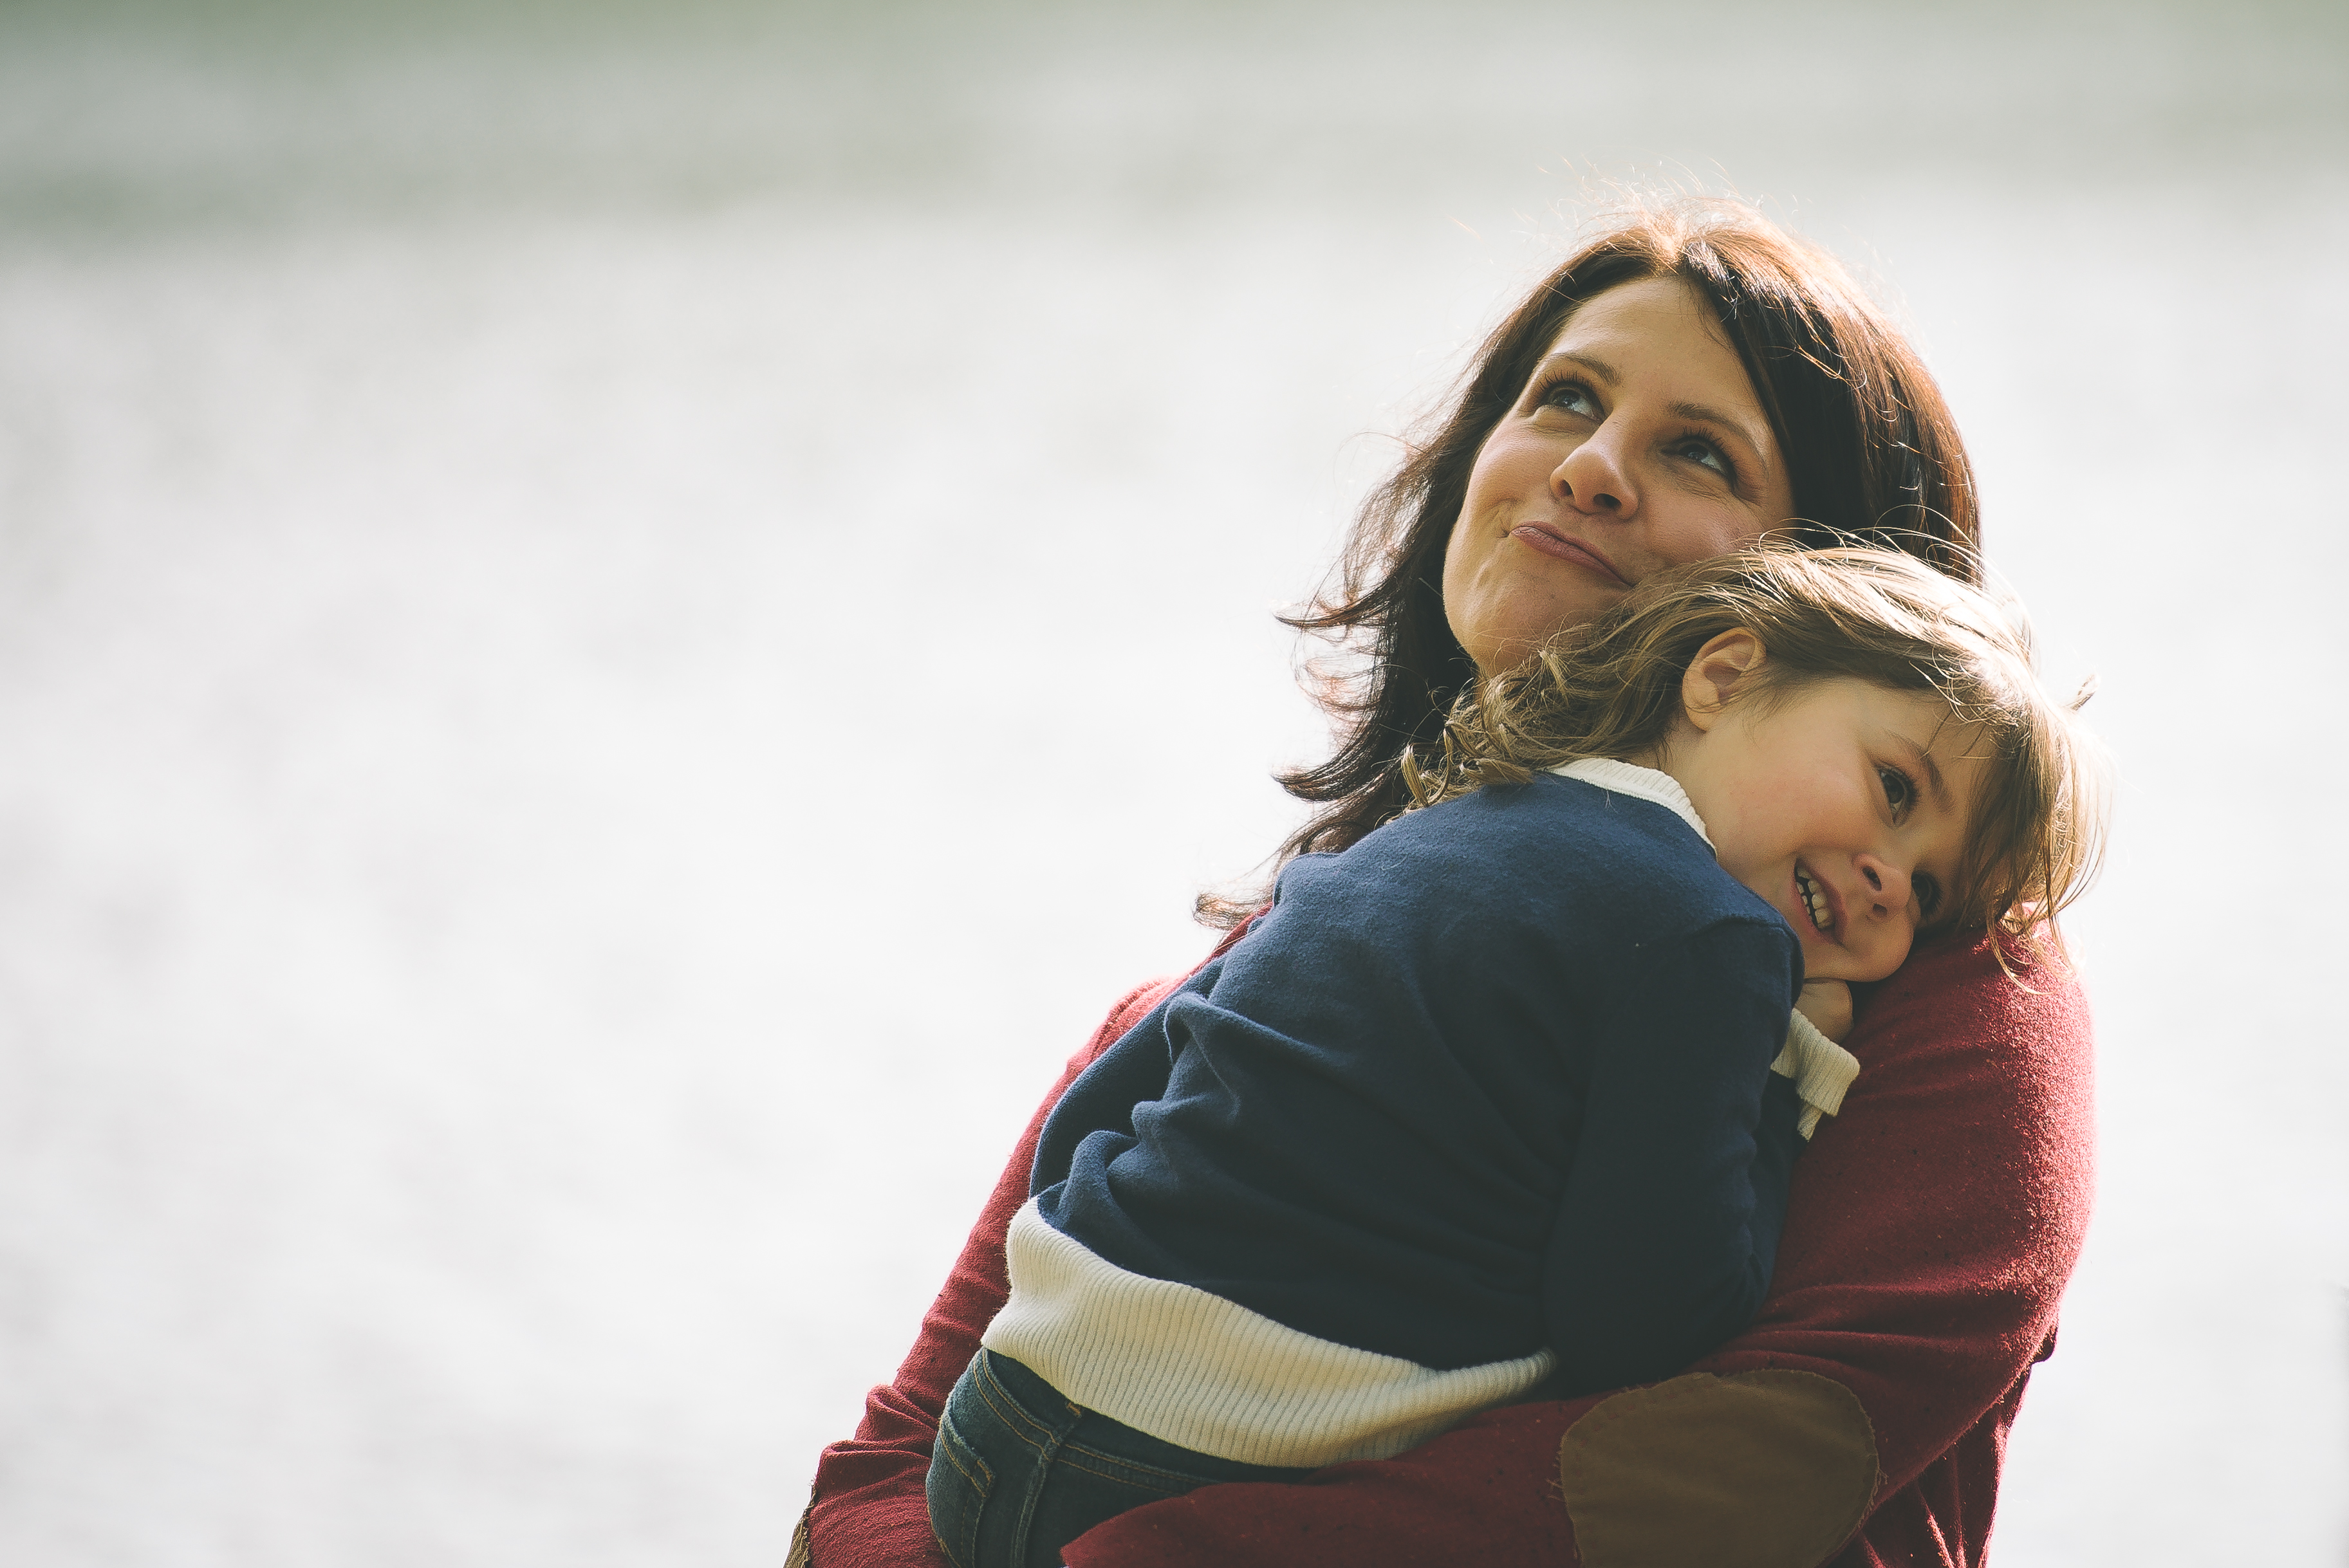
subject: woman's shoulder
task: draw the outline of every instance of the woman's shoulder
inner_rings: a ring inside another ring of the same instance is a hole
[[[1889,1136],[1913,1137],[1923,1128],[1949,1159],[2000,1162],[2085,1200],[2094,1154],[2093,1031],[2087,1001],[2076,972],[2062,960],[2034,956],[2010,937],[1950,935],[1919,944],[1908,963],[1865,998],[1847,1047],[1862,1065],[1838,1120],[1846,1137],[1872,1126]],[[1815,1141],[1815,1153],[1833,1146],[1825,1138]]]
[[[2010,936],[1954,934],[1920,942],[1896,975],[1872,988],[1860,1011],[1854,1045],[1878,1056],[1964,1054],[1982,1057],[1991,1068],[2032,1075],[2056,1072],[2067,1077],[2088,1072],[2092,1033],[2087,1000],[2075,969],[2062,958],[2036,953]]]

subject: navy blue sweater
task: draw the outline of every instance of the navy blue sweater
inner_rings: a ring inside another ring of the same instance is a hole
[[[1240,942],[1166,999],[1076,1079],[1046,1124],[1030,1186],[1043,1221],[1123,1271],[1195,1286],[1315,1337],[1446,1370],[1555,1350],[1562,1391],[1595,1390],[1666,1377],[1746,1326],[1764,1295],[1781,1229],[1799,1109],[1789,1080],[1771,1074],[1802,974],[1799,944],[1777,913],[1720,869],[1703,839],[1666,806],[1544,774],[1402,816],[1340,854],[1300,857],[1279,875],[1275,905]]]

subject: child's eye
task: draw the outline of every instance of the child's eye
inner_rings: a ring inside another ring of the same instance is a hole
[[[1878,772],[1888,799],[1896,816],[1904,813],[1915,799],[1915,789],[1912,781],[1898,769],[1887,766],[1878,768]]]
[[[1911,890],[1920,910],[1920,923],[1929,923],[1936,918],[1940,907],[1942,895],[1938,880],[1929,873],[1920,872],[1911,877]]]

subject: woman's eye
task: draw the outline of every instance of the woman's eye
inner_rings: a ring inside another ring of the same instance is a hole
[[[1687,437],[1668,449],[1671,454],[1709,468],[1728,478],[1731,471],[1727,459],[1712,442]]]
[[[1897,815],[1905,811],[1914,799],[1914,789],[1908,778],[1894,768],[1884,767],[1878,770],[1888,801]]]
[[[1546,390],[1541,399],[1543,406],[1593,418],[1602,418],[1601,412],[1595,398],[1587,387],[1576,382],[1561,382]]]

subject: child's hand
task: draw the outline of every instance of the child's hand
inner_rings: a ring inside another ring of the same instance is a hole
[[[1853,1001],[1848,985],[1841,980],[1824,979],[1805,982],[1795,1006],[1828,1039],[1840,1044],[1850,1031],[1853,1021]]]

